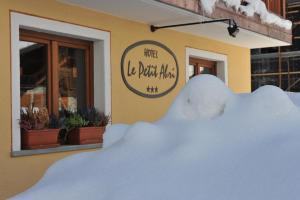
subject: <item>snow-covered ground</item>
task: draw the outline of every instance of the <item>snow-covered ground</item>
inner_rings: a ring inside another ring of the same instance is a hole
[[[160,120],[154,123],[139,122],[133,125],[112,125],[105,134],[105,148],[96,152],[82,153],[68,157],[57,162],[48,169],[44,176],[35,186],[11,199],[14,200],[51,200],[55,199],[72,200],[86,199],[91,200],[298,200],[300,196],[300,125],[300,112],[298,107],[294,105],[286,93],[276,87],[270,86],[264,86],[249,95],[235,95],[217,78],[207,75],[201,75],[190,80],[178,96],[165,116]]]

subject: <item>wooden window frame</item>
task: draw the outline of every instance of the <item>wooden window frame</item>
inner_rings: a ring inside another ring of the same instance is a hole
[[[44,33],[37,32],[28,30],[20,29],[20,41],[24,41],[40,43],[47,45],[48,66],[47,75],[47,107],[49,112],[58,116],[59,112],[58,108],[60,103],[58,102],[59,96],[58,62],[58,52],[59,46],[80,49],[85,50],[86,82],[86,97],[87,107],[92,107],[94,104],[94,91],[93,85],[94,81],[93,72],[93,59],[93,42],[72,38],[55,35]]]

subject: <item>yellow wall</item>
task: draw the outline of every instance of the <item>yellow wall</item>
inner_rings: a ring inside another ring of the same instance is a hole
[[[112,83],[112,113],[113,123],[132,123],[138,120],[154,121],[163,115],[174,98],[179,91],[185,84],[185,48],[190,47],[214,52],[227,55],[228,59],[228,69],[229,87],[236,92],[250,92],[250,50],[207,39],[168,30],[161,30],[154,34],[150,32],[147,25],[126,20],[77,7],[62,4],[53,0],[0,0],[0,92],[0,183],[0,199],[4,199],[7,197],[22,191],[36,182],[42,175],[48,166],[56,160],[68,155],[75,153],[73,152],[21,157],[10,157],[11,149],[11,101],[10,48],[9,10],[12,10],[31,14],[39,16],[106,30],[111,31],[111,61]],[[121,78],[120,67],[120,62],[121,56],[126,47],[135,42],[148,39],[158,41],[166,45],[176,54],[179,64],[179,80],[177,86],[172,92],[165,96],[160,98],[154,99],[143,98],[133,93],[126,88]]]

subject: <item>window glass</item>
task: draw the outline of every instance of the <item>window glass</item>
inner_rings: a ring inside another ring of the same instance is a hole
[[[288,90],[289,88],[290,82],[289,75],[287,74],[282,74],[281,77],[281,89],[284,90]]]
[[[290,77],[290,82],[289,91],[294,92],[300,92],[300,74],[291,74]]]
[[[47,107],[47,89],[48,79],[47,74],[48,66],[47,49],[48,49],[46,44],[37,43],[24,41],[19,41],[20,61],[20,85],[21,107],[27,107],[30,105],[37,107]]]
[[[59,71],[59,110],[65,109],[67,110],[76,111],[86,107],[87,106],[86,91],[86,78],[85,55],[85,50],[81,49],[59,46],[59,67],[58,65]]]
[[[270,57],[266,58],[252,58],[251,63],[251,70],[252,74],[270,73],[275,73],[279,72],[279,70],[278,57]]]
[[[300,70],[300,56],[296,56],[294,57],[290,57],[289,60],[289,65],[290,71],[295,72],[297,71],[298,73]]]
[[[280,65],[281,72],[288,72],[290,67],[289,64],[289,58],[287,57],[282,57],[281,60],[281,67]],[[280,63],[280,60],[279,61]]]

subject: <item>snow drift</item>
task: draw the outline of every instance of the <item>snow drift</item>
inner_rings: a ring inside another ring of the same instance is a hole
[[[300,112],[298,107],[293,104],[285,92],[273,86],[266,86],[261,88],[249,95],[242,96],[234,94],[217,78],[207,75],[201,75],[190,80],[175,100],[165,117],[154,123],[139,122],[132,125],[112,125],[105,134],[105,148],[98,151],[74,155],[61,160],[52,165],[38,183],[28,190],[11,199],[16,200],[80,199],[99,200],[199,200],[264,200],[268,199],[277,200],[298,200],[300,195],[300,159],[299,155],[300,147]]]
[[[297,92],[287,92],[288,95],[295,105],[299,106],[300,108],[300,93],[299,92],[295,93]]]

